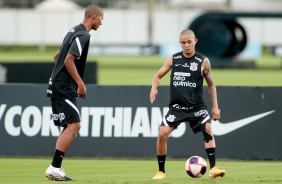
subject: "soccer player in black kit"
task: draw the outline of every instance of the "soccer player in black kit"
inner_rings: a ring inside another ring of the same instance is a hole
[[[51,98],[52,112],[52,117],[55,125],[63,127],[63,128],[56,142],[56,148],[51,165],[46,169],[45,176],[50,180],[63,181],[67,181],[71,180],[61,168],[64,155],[71,144],[74,138],[80,129],[80,115],[77,106],[76,98],[80,97],[84,99],[86,96],[86,88],[83,80],[83,75],[89,47],[90,37],[89,31],[93,30],[97,30],[102,24],[104,17],[103,9],[93,3],[86,8],[84,18],[82,23],[70,29],[65,37],[61,46],[54,56],[55,64],[53,71],[50,78],[47,92],[47,96]]]
[[[167,151],[167,139],[171,132],[182,122],[188,122],[194,133],[202,132],[204,137],[204,145],[209,159],[210,167],[209,177],[213,179],[219,176],[225,176],[226,171],[218,169],[215,164],[216,164],[215,151],[216,147],[214,138],[211,127],[211,120],[202,96],[203,92],[203,78],[207,81],[208,89],[212,104],[212,120],[220,120],[220,112],[218,107],[216,87],[212,78],[210,62],[208,58],[201,54],[195,51],[195,46],[198,41],[193,31],[186,29],[181,32],[179,42],[182,48],[182,52],[177,53],[168,57],[163,65],[153,78],[150,96],[151,104],[155,101],[158,92],[157,88],[162,77],[167,74],[169,70],[171,70],[170,83],[170,99],[169,110],[162,122],[159,131],[157,142],[157,154],[159,170],[152,179],[161,179],[165,178],[165,162]]]

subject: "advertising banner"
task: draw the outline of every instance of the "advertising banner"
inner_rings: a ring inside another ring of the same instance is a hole
[[[169,97],[169,86],[159,86],[159,92],[155,102],[151,104],[149,100],[150,86],[105,86],[87,85],[87,99],[77,99],[82,122],[81,129],[66,155],[70,156],[91,157],[117,157],[152,158],[156,157],[156,143],[159,126],[168,109]],[[212,121],[212,125],[217,147],[217,158],[242,159],[258,159],[271,160],[282,159],[282,147],[280,143],[280,133],[282,129],[282,97],[282,87],[233,87],[217,86],[219,107],[221,111],[221,119],[217,121]],[[56,139],[60,133],[60,128],[54,126],[51,117],[52,112],[50,99],[46,97],[47,84],[1,84],[0,89],[0,156],[52,156],[55,148]],[[206,156],[202,134],[200,133],[194,135],[188,124],[182,123],[177,129],[173,131],[168,141],[168,157],[176,158],[197,155]],[[211,116],[211,105],[206,86],[204,89],[204,98]]]
[[[30,62],[32,63],[26,62],[27,63],[21,62],[1,62],[0,65],[0,83],[29,83],[33,84],[34,83],[40,83],[44,84],[48,83],[50,77],[54,67],[55,66],[55,62]],[[86,84],[96,84],[97,82],[97,63],[92,61],[93,62],[87,62],[86,65],[85,69],[85,73],[83,77]]]

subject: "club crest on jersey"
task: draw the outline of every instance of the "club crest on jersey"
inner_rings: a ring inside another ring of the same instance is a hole
[[[192,71],[196,71],[198,68],[198,64],[194,62],[190,63],[190,70]]]
[[[166,118],[168,122],[173,122],[174,121],[176,117],[175,116],[170,114],[167,118]]]

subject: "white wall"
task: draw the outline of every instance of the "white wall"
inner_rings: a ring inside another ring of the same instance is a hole
[[[43,12],[27,10],[6,10],[0,9],[0,27],[1,31],[0,38],[0,45],[49,45],[60,44],[67,31],[73,26],[81,22],[84,14],[84,10],[68,12]],[[146,44],[149,42],[148,23],[148,14],[146,10],[105,10],[105,17],[103,24],[97,32],[91,31],[91,39],[92,43],[101,44]],[[180,11],[156,10],[153,12],[152,31],[152,40],[153,44],[177,42],[181,31],[189,26],[190,23],[203,12],[197,11]],[[244,18],[237,19],[245,28],[250,41],[257,44],[270,45],[282,45],[282,19],[266,19]]]
[[[239,11],[253,11],[260,12],[264,11],[271,12],[281,12],[282,5],[282,1],[280,0],[231,0],[230,3],[230,7],[232,10]]]

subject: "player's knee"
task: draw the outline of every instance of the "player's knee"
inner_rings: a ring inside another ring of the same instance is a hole
[[[205,130],[208,134],[212,135],[212,130],[211,123],[205,123]]]
[[[210,123],[203,123],[205,124],[201,124],[201,130],[203,134],[204,138],[204,141],[207,143],[212,140],[213,140],[212,132]]]
[[[166,141],[168,138],[169,134],[166,132],[164,132],[160,131],[158,137],[159,140],[162,141]]]
[[[74,133],[72,134],[77,134],[79,131],[81,127],[81,125],[78,121],[77,123],[73,123],[68,125],[68,128]]]

